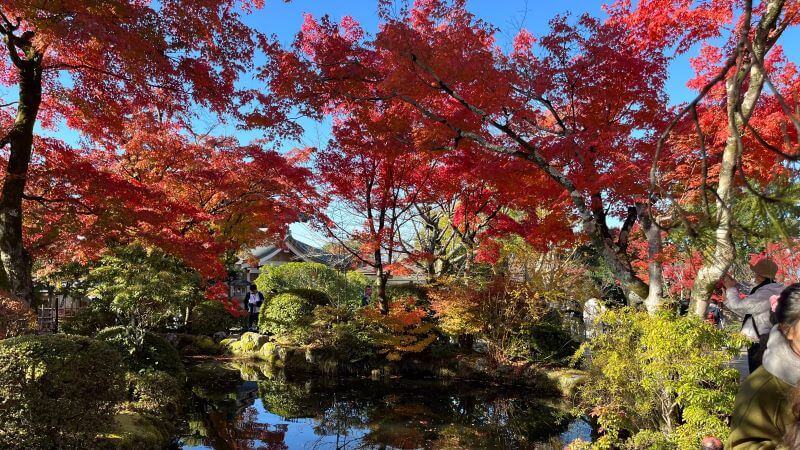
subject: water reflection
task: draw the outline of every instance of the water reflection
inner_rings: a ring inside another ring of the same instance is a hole
[[[393,380],[382,382],[367,380],[288,377],[281,373],[273,373],[263,367],[215,363],[196,366],[191,371],[192,403],[180,442],[185,449],[411,449],[424,448],[447,449],[503,449],[560,448],[564,445],[559,437],[569,429],[577,427],[555,401],[544,400],[523,390],[434,381]]]

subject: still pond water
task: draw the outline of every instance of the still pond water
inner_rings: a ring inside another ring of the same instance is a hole
[[[288,377],[284,374],[275,374],[256,366],[215,362],[196,365],[191,369],[192,399],[179,442],[180,447],[186,449],[268,449],[558,449],[576,438],[589,439],[591,429],[585,422],[571,418],[556,400],[539,398],[534,394],[521,389],[510,389],[493,386],[426,380],[401,380],[375,381],[363,379]]]

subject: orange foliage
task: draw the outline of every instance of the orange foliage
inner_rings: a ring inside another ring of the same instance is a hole
[[[16,297],[5,291],[0,291],[0,339],[4,339],[32,331],[36,326],[36,316],[32,310]]]
[[[420,353],[436,340],[437,336],[434,332],[434,325],[424,320],[428,314],[426,310],[416,305],[416,300],[412,297],[405,297],[394,300],[391,304],[388,314],[382,315],[377,307],[370,307],[362,309],[362,316],[369,324],[372,331],[372,339],[380,348],[378,353],[385,354],[388,360],[393,361],[401,360],[402,354],[409,353]]]

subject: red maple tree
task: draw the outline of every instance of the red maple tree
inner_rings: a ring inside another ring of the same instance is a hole
[[[516,192],[530,194],[528,204],[542,203],[563,220],[560,227],[563,236],[578,225],[619,278],[629,295],[641,298],[647,294],[647,286],[636,276],[626,251],[627,237],[640,209],[634,207],[647,193],[646,178],[658,129],[665,123],[666,97],[663,90],[667,60],[661,53],[647,49],[631,49],[626,43],[628,28],[584,16],[573,22],[563,17],[552,20],[550,33],[538,40],[525,30],[516,37],[513,50],[504,53],[494,41],[495,29],[467,11],[464,1],[429,1],[416,1],[414,7],[395,17],[384,7],[380,31],[370,39],[350,17],[336,24],[325,17],[319,20],[308,17],[291,51],[269,46],[270,67],[261,74],[275,95],[314,114],[347,114],[367,101],[386,111],[404,105],[414,110],[415,120],[422,124],[412,138],[418,151],[454,152],[471,145],[480,152],[465,153],[479,164],[490,164],[495,160],[481,155],[495,154],[525,162],[528,171],[537,175],[517,180]],[[617,239],[609,227],[608,216],[624,219],[623,231]],[[548,188],[552,195],[538,196]]]
[[[304,155],[282,156],[260,144],[240,145],[234,140],[194,132],[198,117],[245,121],[241,106],[252,94],[236,87],[241,74],[250,69],[256,47],[263,37],[242,22],[240,14],[263,3],[231,0],[168,0],[160,2],[85,0],[50,2],[20,0],[0,6],[0,30],[5,42],[5,57],[0,60],[0,83],[18,89],[17,101],[4,101],[0,123],[0,146],[4,166],[0,196],[0,256],[12,292],[29,303],[33,300],[32,264],[45,269],[68,260],[84,261],[95,257],[107,246],[138,239],[179,256],[210,279],[224,277],[220,254],[277,234],[302,211],[307,171],[298,166]],[[68,128],[81,139],[62,139],[56,131]],[[276,125],[246,117],[248,127]],[[272,133],[283,133],[279,126]]]

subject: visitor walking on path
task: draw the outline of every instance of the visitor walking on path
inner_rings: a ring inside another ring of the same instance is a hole
[[[774,281],[778,268],[776,264],[769,258],[764,258],[751,267],[755,277],[755,287],[748,289],[728,275],[722,280],[726,289],[725,300],[725,305],[729,310],[742,317],[742,333],[753,342],[748,349],[748,364],[750,373],[754,372],[761,364],[763,354],[772,324],[770,317],[771,309],[770,297],[779,295],[783,289],[783,285]],[[741,293],[748,293],[744,298],[740,298]]]
[[[794,446],[785,446],[784,441],[795,420],[792,410],[792,392],[800,378],[800,284],[793,284],[785,289],[779,297],[775,309],[775,316],[777,323],[771,330],[763,358],[763,365],[749,375],[740,387],[735,402],[731,425],[731,433],[725,449],[729,450],[745,450],[787,448],[798,448]]]
[[[263,294],[259,292],[255,284],[250,284],[249,291],[245,296],[244,301],[245,307],[248,312],[248,330],[253,330],[253,323],[257,323],[261,305],[263,304],[264,298]]]

